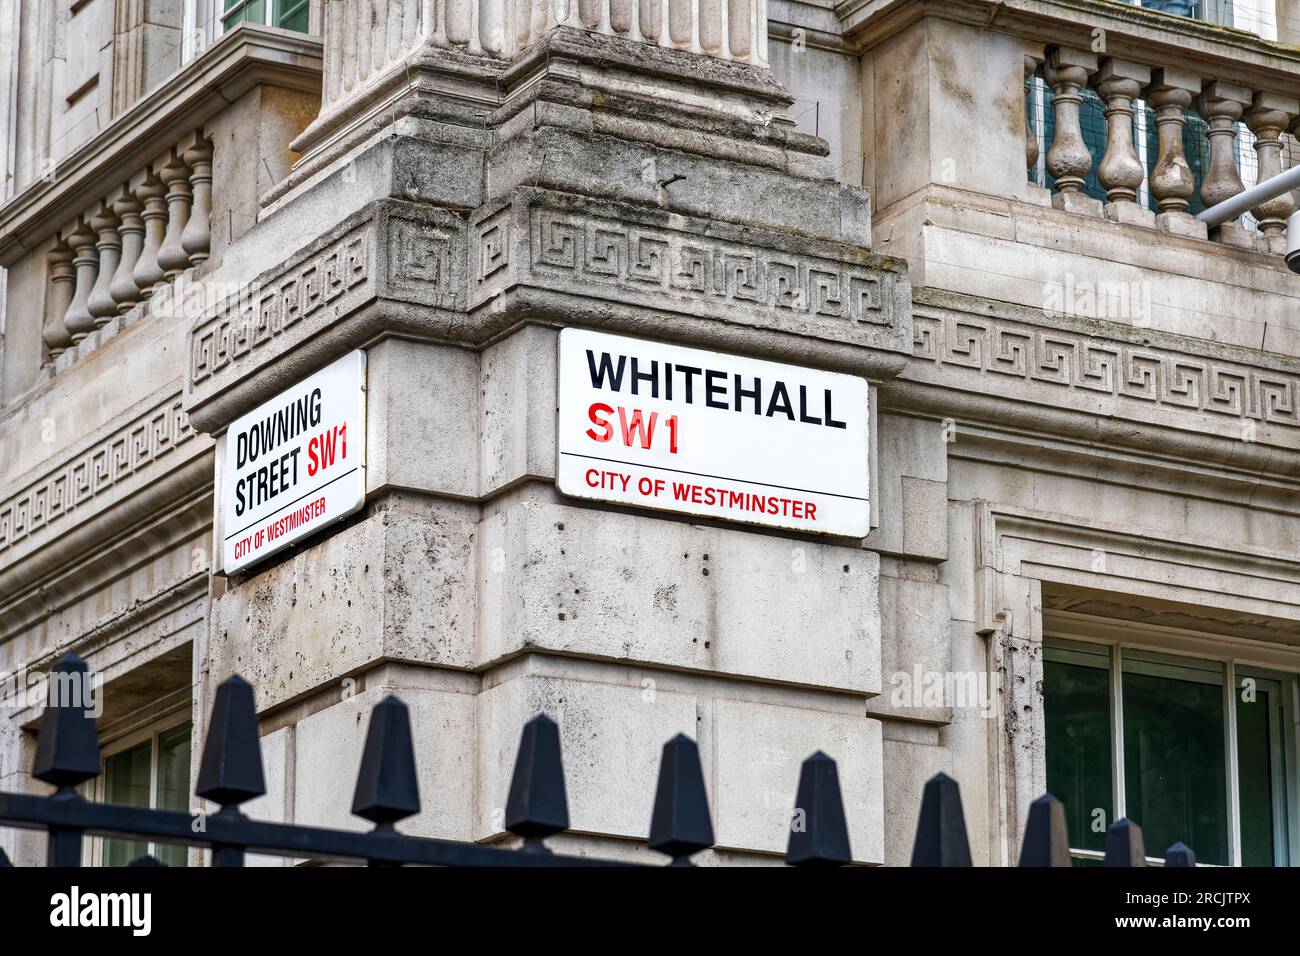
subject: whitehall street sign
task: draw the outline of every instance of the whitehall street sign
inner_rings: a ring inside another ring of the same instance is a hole
[[[236,420],[225,432],[219,494],[223,533],[223,570],[230,574],[265,558],[325,526],[359,510],[364,502],[366,433],[366,354],[360,350],[350,353]]]
[[[572,496],[803,531],[857,537],[869,533],[868,382],[854,376],[567,327],[560,333],[558,489]]]

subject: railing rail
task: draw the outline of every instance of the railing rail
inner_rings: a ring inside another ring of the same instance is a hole
[[[519,848],[412,836],[399,832],[395,825],[421,809],[407,706],[391,695],[373,707],[351,812],[375,825],[367,833],[257,820],[242,813],[239,806],[266,793],[252,686],[236,675],[218,686],[197,780],[195,795],[221,806],[209,815],[87,801],[75,788],[100,774],[100,756],[95,719],[75,701],[53,696],[42,715],[32,776],[58,788],[51,796],[0,792],[0,826],[45,830],[48,835],[46,862],[50,866],[80,866],[86,836],[117,837],[209,848],[213,867],[243,866],[248,852],[326,861],[365,861],[372,865],[419,865],[464,867],[576,867],[644,865],[551,852],[544,839],[569,829],[569,820],[558,725],[543,713],[524,726],[505,810],[505,829],[524,840]],[[715,844],[698,746],[681,733],[664,744],[647,845],[670,858],[673,866],[691,866],[691,856]],[[802,763],[785,861],[791,865],[845,865],[853,859],[835,760],[818,751]],[[957,781],[940,772],[924,788],[911,865],[967,868],[973,864]],[[1019,866],[1072,866],[1063,806],[1046,794],[1030,806]],[[1108,866],[1147,866],[1140,826],[1122,819],[1108,829],[1104,862]],[[87,664],[70,652],[52,667],[51,686],[65,687],[87,677]],[[1165,854],[1165,866],[1195,866],[1195,854],[1178,842]],[[162,866],[147,855],[132,862],[133,866]],[[1,850],[0,867],[10,863]]]

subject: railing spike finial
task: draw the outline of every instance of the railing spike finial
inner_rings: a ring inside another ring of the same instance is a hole
[[[546,851],[542,838],[568,829],[569,822],[558,725],[546,713],[540,713],[524,726],[513,774],[506,807],[505,825],[507,830],[525,838],[525,847],[532,850]]]
[[[266,793],[253,689],[249,682],[234,674],[217,687],[201,761],[195,793],[199,797],[217,802],[224,810],[237,810],[238,805]]]
[[[1030,805],[1019,863],[1020,867],[1065,867],[1073,865],[1069,852],[1068,835],[1063,804],[1050,794],[1045,794]]]
[[[689,857],[694,853],[712,846],[714,838],[697,743],[681,733],[664,744],[648,842],[649,847],[672,857],[672,866],[690,866]]]
[[[1177,841],[1167,849],[1164,859],[1165,868],[1174,867],[1197,867],[1195,853],[1181,841]]]
[[[1111,824],[1107,831],[1105,844],[1104,867],[1146,867],[1143,836],[1139,825],[1127,819],[1121,819]]]
[[[956,780],[941,772],[930,779],[925,785],[911,863],[912,867],[971,867],[972,863],[959,786]]]
[[[852,860],[847,826],[835,760],[818,750],[803,762],[799,781],[786,858],[787,863],[793,866],[828,865],[835,866],[847,864]]]
[[[57,660],[48,674],[46,707],[41,719],[32,776],[68,792],[80,783],[98,776],[100,769],[100,756],[95,719],[92,715],[91,683],[86,662],[70,650]]]
[[[408,710],[407,706],[395,696],[389,695],[373,708],[366,739],[351,812],[376,824],[378,828],[388,828],[398,821],[418,813],[420,808],[419,792]]]

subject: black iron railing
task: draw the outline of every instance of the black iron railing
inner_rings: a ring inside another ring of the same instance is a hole
[[[351,812],[375,825],[368,833],[256,820],[244,815],[239,806],[266,793],[253,688],[236,675],[217,688],[195,792],[221,808],[210,815],[99,803],[86,800],[75,788],[99,775],[101,763],[95,722],[83,705],[52,699],[42,715],[32,776],[57,788],[50,797],[0,791],[0,826],[47,830],[47,866],[81,866],[85,836],[113,837],[210,848],[212,866],[239,867],[249,852],[325,861],[364,861],[372,865],[425,865],[463,867],[610,867],[639,865],[551,852],[544,839],[568,829],[569,819],[557,724],[543,713],[525,724],[506,805],[505,829],[524,839],[519,848],[417,837],[398,832],[396,824],[420,812],[420,801],[408,710],[392,695],[373,707]],[[664,744],[647,845],[670,858],[670,865],[690,866],[690,856],[715,844],[698,747],[681,733]],[[818,751],[802,763],[785,861],[792,865],[844,865],[852,860],[836,762]],[[941,773],[926,784],[912,859],[912,866],[972,866],[958,783]],[[1063,804],[1047,794],[1030,806],[1020,866],[1071,866]],[[1122,819],[1108,828],[1105,863],[1112,866],[1146,866],[1140,827]],[[70,652],[53,665],[52,678],[85,679],[87,664]],[[1195,866],[1194,855],[1180,843],[1166,854],[1166,866]],[[147,855],[130,865],[163,865]],[[0,849],[0,867],[10,863]]]

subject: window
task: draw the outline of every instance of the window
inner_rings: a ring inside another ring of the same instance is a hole
[[[225,0],[221,17],[223,31],[233,28],[237,23],[245,21],[270,25],[301,32],[309,32],[310,0]]]
[[[1048,790],[1064,802],[1072,852],[1083,861],[1098,861],[1104,849],[1105,829],[1115,820],[1126,816],[1142,827],[1147,854],[1157,860],[1177,840],[1193,848],[1199,863],[1218,865],[1282,866],[1300,863],[1297,811],[1297,674],[1250,667],[1234,659],[1183,656],[1126,644],[1047,638],[1044,643],[1044,699]]]
[[[102,774],[93,783],[95,799],[109,803],[184,811],[189,809],[191,723],[186,722],[134,734],[105,749]],[[91,842],[91,859],[97,864],[105,866],[123,866],[148,853],[169,866],[186,866],[188,850],[185,846],[110,838],[97,838]]]

